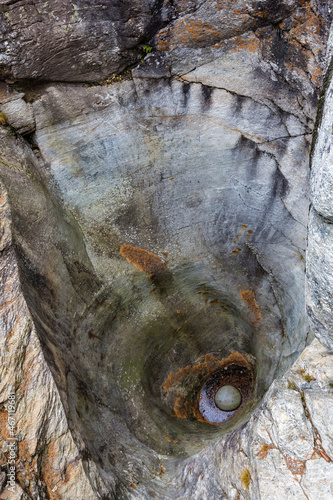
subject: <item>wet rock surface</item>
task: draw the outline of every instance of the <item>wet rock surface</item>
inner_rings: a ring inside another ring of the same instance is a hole
[[[21,458],[19,482],[23,498],[89,498],[275,498],[318,498],[330,498],[332,438],[323,415],[331,406],[330,374],[331,356],[317,341],[310,345],[291,371],[287,371],[312,338],[305,312],[305,251],[307,234],[309,153],[317,108],[330,16],[327,2],[262,1],[162,3],[55,2],[51,9],[43,2],[1,2],[0,11],[3,18],[2,76],[8,80],[0,87],[3,117],[0,177],[12,213],[4,221],[3,241],[8,241],[13,260],[4,262],[4,286],[11,284],[6,268],[13,269],[23,305],[14,305],[5,321],[5,343],[12,339],[13,324],[21,314],[35,336],[31,355],[53,397],[34,407],[20,384],[31,384],[25,372],[14,387],[21,394],[18,426],[22,429],[22,444],[35,432],[37,445]],[[327,193],[322,190],[320,158],[316,167],[316,151],[324,151],[330,114],[328,90],[324,117],[317,135],[313,174],[313,215],[326,225],[323,231],[310,221],[309,256],[330,241]],[[241,378],[238,369],[250,372],[240,389],[243,401],[230,419],[210,422],[200,404],[200,394],[211,379],[216,385],[208,391],[213,400],[220,384]],[[329,327],[317,328],[317,320],[323,324],[320,301],[330,289],[318,268],[329,267],[329,254],[322,252],[322,258],[309,260],[308,281],[318,300],[309,306],[314,333],[329,347]],[[7,376],[14,379],[26,361],[24,355]],[[4,366],[14,362],[15,350],[11,347]],[[39,413],[32,428],[29,407]],[[133,72],[112,76],[139,62]],[[54,467],[59,477],[56,486],[51,478]],[[32,462],[33,479],[25,478]],[[325,319],[329,326],[329,298]],[[30,457],[41,457],[41,467]],[[220,374],[229,365],[227,377]],[[35,384],[36,393],[45,393]]]

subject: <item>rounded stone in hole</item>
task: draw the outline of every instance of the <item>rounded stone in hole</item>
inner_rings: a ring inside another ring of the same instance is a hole
[[[198,397],[199,412],[206,422],[215,425],[228,421],[232,418],[244,407],[251,397],[254,385],[254,378],[253,367],[246,363],[232,363],[228,364],[222,368],[215,371],[207,378],[200,391]],[[236,407],[230,410],[222,409],[217,405],[216,398],[218,391],[226,386],[230,386],[240,393],[240,404]]]
[[[215,403],[218,408],[223,411],[231,411],[235,410],[240,406],[242,399],[240,391],[235,387],[231,385],[225,385],[218,390],[215,396]]]

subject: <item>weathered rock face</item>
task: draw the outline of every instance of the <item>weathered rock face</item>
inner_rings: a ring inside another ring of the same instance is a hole
[[[2,53],[1,58],[2,76],[18,79],[38,79],[58,81],[82,81],[97,80],[124,69],[129,64],[134,64],[142,53],[140,44],[150,39],[161,22],[157,1],[141,1],[103,0],[99,1],[81,0],[75,3],[69,0],[61,0],[50,3],[43,1],[22,1],[2,1],[0,10],[1,16]]]
[[[57,0],[50,3],[40,0],[2,0],[0,5],[1,25],[1,75],[17,79],[38,79],[56,81],[99,81],[136,63],[144,53],[142,45],[150,43],[166,57],[165,67],[172,66],[172,73],[186,72],[208,60],[214,59],[219,51],[223,53],[235,47],[251,47],[253,51],[262,50],[271,63],[283,67],[285,72],[292,74],[295,69],[307,72],[311,68],[312,76],[316,77],[316,58],[322,47],[330,16],[329,3],[316,0],[219,0],[215,2],[152,0],[139,1],[127,0],[77,0]]]
[[[308,278],[307,282],[308,288],[308,310],[310,319],[317,336],[323,344],[332,350],[333,346],[333,340],[332,333],[333,321],[331,308],[333,280],[332,271],[332,217],[333,213],[332,198],[332,140],[331,136],[332,122],[332,94],[333,90],[332,71],[333,63],[331,58],[327,73],[318,115],[318,129],[316,133],[312,158],[311,195],[312,206],[310,214],[309,225],[308,268]]]
[[[22,289],[47,363],[57,387],[58,415],[50,417],[50,429],[59,420],[69,427],[76,445],[73,454],[80,470],[77,493],[63,486],[59,498],[78,498],[90,479],[88,498],[235,498],[271,498],[266,491],[267,473],[286,498],[291,490],[296,498],[311,497],[311,475],[324,460],[326,473],[330,473],[330,434],[320,440],[310,423],[323,418],[303,402],[309,396],[300,379],[288,389],[285,381],[274,386],[262,409],[242,428],[275,378],[281,377],[303,350],[310,337],[304,301],[304,262],[308,205],[308,162],[330,13],[328,7],[314,1],[239,2],[134,5],[99,3],[94,10],[84,2],[73,4],[56,2],[53,13],[44,14],[45,4],[2,3],[6,32],[3,75],[20,80],[17,87],[12,83],[1,105],[3,120],[26,136],[22,137],[3,127],[0,174],[11,206],[13,239]],[[213,383],[237,383],[243,399],[238,411],[219,426],[202,405],[203,388]],[[135,62],[142,42],[150,42],[155,48],[134,71],[97,85],[28,83],[24,79],[82,82],[108,77]],[[43,467],[36,476],[51,498],[58,498]],[[291,412],[300,430],[292,435],[278,420]],[[275,461],[300,480],[281,482]],[[328,377],[323,387],[309,386],[329,405]],[[317,343],[304,358],[326,356]],[[263,433],[268,412],[272,419],[272,435]],[[32,38],[37,41],[24,61],[24,49]],[[37,38],[52,24],[45,46]],[[20,479],[21,486],[33,499],[36,494]],[[41,450],[59,435],[40,443]],[[49,371],[47,385],[55,391]],[[72,461],[61,463],[62,470],[67,470]],[[211,469],[215,470],[204,480],[201,475]],[[259,459],[250,449],[258,445]],[[45,412],[51,413],[51,406],[45,402]],[[109,41],[102,43],[101,29]]]
[[[0,427],[0,463],[3,477],[1,477],[1,499],[8,500],[39,498],[91,498],[98,497],[98,492],[108,494],[99,477],[94,463],[85,460],[92,473],[87,477],[83,468],[81,450],[74,444],[62,404],[48,365],[46,364],[32,320],[21,290],[16,258],[11,231],[12,219],[6,191],[1,187],[0,207],[1,213],[1,238],[0,242],[1,256],[0,274],[1,292],[0,321],[1,329],[0,352],[0,395],[1,414]],[[9,465],[16,461],[16,487],[9,482]],[[15,421],[13,434],[9,429],[11,418]],[[11,166],[14,172],[18,165],[12,157]]]
[[[294,115],[277,113],[250,98],[236,96],[224,90],[177,81],[134,80],[104,88],[60,87],[47,88],[44,96],[34,103],[38,146],[48,166],[47,173],[63,205],[82,231],[81,245],[85,247],[98,278],[85,289],[84,277],[79,279],[80,294],[86,293],[89,306],[83,317],[75,321],[78,297],[69,298],[64,279],[50,299],[48,316],[53,320],[55,298],[59,296],[57,310],[59,336],[54,342],[73,342],[68,352],[82,367],[75,379],[86,380],[92,366],[100,365],[102,372],[110,370],[118,381],[117,393],[110,388],[109,379],[92,376],[89,385],[102,402],[118,401],[138,437],[157,449],[177,453],[191,452],[192,434],[199,432],[202,439],[222,430],[172,418],[177,400],[183,415],[189,398],[196,397],[203,380],[193,375],[181,402],[177,397],[178,385],[170,386],[171,394],[164,394],[163,385],[169,375],[196,363],[207,354],[224,358],[236,351],[256,358],[256,382],[253,403],[261,397],[276,375],[283,372],[296,354],[302,351],[307,335],[303,296],[304,270],[303,252],[305,247],[307,203],[307,129]],[[123,243],[150,250],[167,259],[166,268],[154,281],[128,264],[118,251]],[[43,253],[44,267],[40,256],[34,261],[40,275],[58,274],[36,236],[36,243]],[[65,267],[72,280],[78,269],[86,269],[77,257]],[[41,298],[29,277],[33,310],[38,311]],[[289,189],[295,169],[299,172],[297,187]],[[164,437],[170,435],[182,443],[169,444]],[[295,127],[293,138],[288,130],[288,123]],[[255,125],[250,120],[254,114],[257,118]],[[37,255],[35,247],[28,255]]]

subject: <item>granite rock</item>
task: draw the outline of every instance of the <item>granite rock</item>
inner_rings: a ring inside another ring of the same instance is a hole
[[[178,488],[176,498],[188,499],[192,498],[209,499],[213,484],[215,488],[213,498],[262,500],[281,499],[313,500],[319,497],[327,500],[332,497],[333,485],[332,476],[333,466],[332,457],[333,431],[326,419],[333,401],[332,378],[332,354],[315,339],[281,380],[275,381],[265,397],[260,409],[255,413],[244,427],[225,437],[212,448],[204,450],[195,457],[188,459],[184,469],[174,482]]]

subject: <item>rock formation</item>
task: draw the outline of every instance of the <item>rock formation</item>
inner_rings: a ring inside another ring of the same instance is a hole
[[[0,71],[1,289],[0,481],[1,499],[255,499],[330,499],[333,494],[333,428],[327,420],[333,405],[331,284],[332,279],[331,190],[332,41],[327,43],[332,14],[329,3],[315,0],[128,1],[63,1],[4,0],[0,4],[2,46]],[[218,409],[213,400],[220,386],[236,386],[242,401],[231,410]],[[14,457],[15,487],[10,488],[10,457]],[[15,429],[7,424],[14,407]],[[308,238],[307,267],[304,258]],[[310,152],[312,168],[310,192]]]

